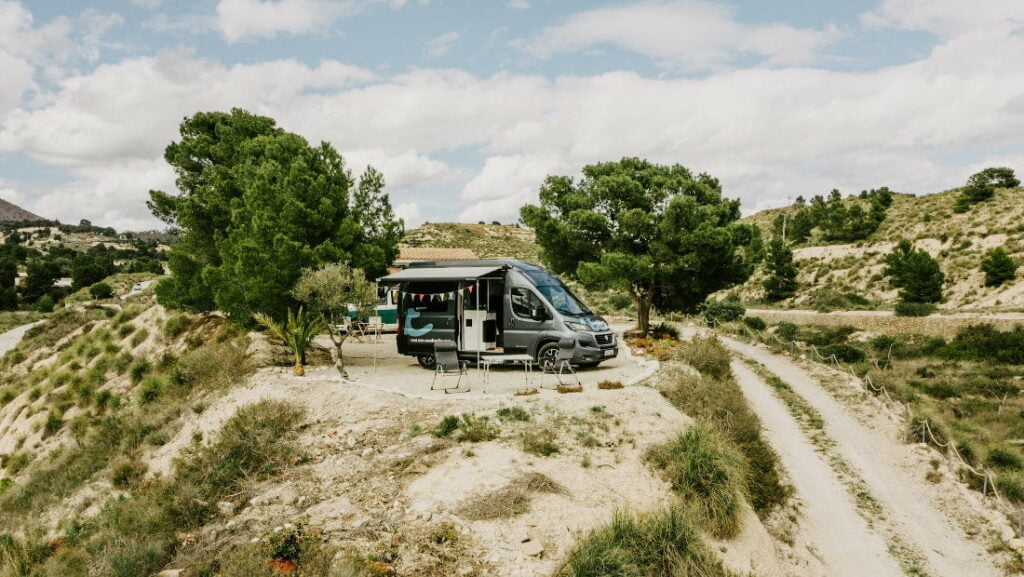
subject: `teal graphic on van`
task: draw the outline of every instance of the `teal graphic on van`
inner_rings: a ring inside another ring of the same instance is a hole
[[[412,324],[412,320],[420,316],[420,313],[414,309],[410,308],[405,315],[404,330],[405,334],[413,338],[425,335],[433,329],[433,324],[429,323],[423,327],[418,329],[413,328]]]

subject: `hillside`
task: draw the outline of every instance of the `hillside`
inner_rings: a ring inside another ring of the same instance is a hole
[[[407,232],[403,244],[414,247],[455,248],[470,248],[481,258],[513,258],[535,263],[540,263],[540,247],[535,243],[533,231],[514,226],[459,223],[426,223],[419,228]]]
[[[984,288],[979,263],[985,251],[1001,246],[1020,264],[1024,259],[1024,189],[999,189],[993,199],[978,204],[965,213],[957,214],[952,209],[960,190],[952,190],[923,196],[895,195],[893,203],[880,227],[864,241],[850,244],[828,244],[813,236],[807,243],[794,248],[794,257],[799,268],[800,289],[796,298],[782,304],[800,307],[841,308],[874,308],[891,306],[897,295],[882,274],[884,257],[901,238],[909,239],[938,259],[946,276],[945,301],[939,308],[952,309],[1016,310],[1024,308],[1024,282],[1020,276],[998,288]],[[747,302],[757,302],[762,296],[763,273],[759,272],[736,292]],[[786,209],[772,209],[747,217],[743,221],[761,226],[766,238],[771,234],[771,222]]]
[[[26,210],[3,199],[0,199],[0,222],[35,221],[42,220],[42,217],[36,215]]]

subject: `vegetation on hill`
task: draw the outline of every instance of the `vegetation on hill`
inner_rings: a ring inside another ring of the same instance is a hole
[[[419,228],[407,231],[402,243],[404,246],[418,247],[451,248],[469,248],[480,258],[510,258],[540,264],[540,248],[536,243],[533,231],[515,225],[452,223],[425,223]]]

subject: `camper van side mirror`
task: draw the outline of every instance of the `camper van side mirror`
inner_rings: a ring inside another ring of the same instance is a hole
[[[531,318],[536,321],[542,321],[547,320],[547,312],[545,308],[541,307],[536,307],[531,310]]]

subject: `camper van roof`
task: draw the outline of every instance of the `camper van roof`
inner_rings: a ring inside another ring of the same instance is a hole
[[[408,268],[421,268],[425,267],[430,268],[467,267],[504,267],[527,271],[546,270],[537,265],[523,261],[512,259],[477,259],[475,260],[451,260],[423,261],[410,263]]]

